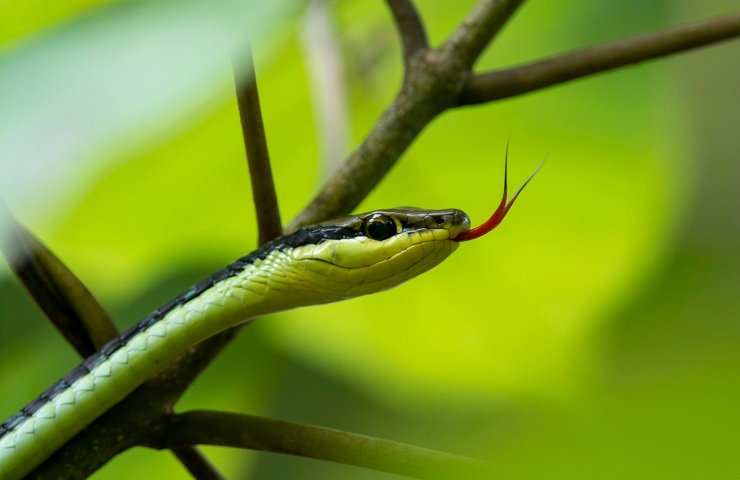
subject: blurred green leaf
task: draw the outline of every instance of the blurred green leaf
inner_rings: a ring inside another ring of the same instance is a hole
[[[214,96],[230,87],[230,63],[249,37],[268,51],[279,37],[280,25],[292,1],[267,2],[223,0],[212,2],[158,0],[126,2],[101,7],[7,51],[0,60],[0,96],[3,100],[0,127],[0,190],[15,210],[55,220],[83,197],[85,190],[125,157],[110,154],[125,151],[130,156],[153,142],[159,142],[178,133],[198,120]],[[263,39],[267,31],[271,35],[269,41]]]

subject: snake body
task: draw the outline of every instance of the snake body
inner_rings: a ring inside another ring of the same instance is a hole
[[[458,210],[428,210],[401,208],[356,215],[308,227],[270,242],[219,271],[160,308],[109,343],[58,381],[20,411],[0,425],[0,479],[11,480],[23,478],[86,426],[125,397],[172,359],[208,337],[259,316],[298,307],[333,302],[388,289],[428,270],[443,261],[459,245],[453,238],[470,227],[468,216]]]

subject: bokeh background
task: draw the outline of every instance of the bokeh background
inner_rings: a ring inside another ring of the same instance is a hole
[[[496,234],[464,246],[439,268],[393,291],[341,303],[261,318],[244,332],[189,391],[179,408],[212,408],[260,414],[388,438],[491,460],[501,478],[734,478],[740,476],[737,433],[740,429],[740,216],[736,186],[740,178],[740,44],[729,43],[488,105],[446,112],[424,131],[393,171],[361,205],[360,210],[402,205],[464,208],[477,223],[499,202],[505,143],[511,137],[510,182],[519,183],[547,155],[548,161]],[[253,38],[264,116],[283,217],[289,220],[302,208],[342,156],[359,143],[398,88],[402,73],[398,41],[385,5],[381,1],[291,2],[104,2],[87,0],[0,2],[0,192],[13,211],[83,279],[123,329],[204,276],[254,248],[257,237],[229,62],[230,48],[248,33]],[[478,68],[505,66],[570,49],[727,12],[736,6],[732,0],[572,1],[528,2],[483,57]],[[0,418],[10,415],[78,362],[0,260]],[[391,475],[304,459],[206,447],[208,454],[229,478],[390,479]],[[170,453],[135,449],[117,458],[94,478],[189,478]],[[444,40],[475,2],[417,1],[435,45]]]

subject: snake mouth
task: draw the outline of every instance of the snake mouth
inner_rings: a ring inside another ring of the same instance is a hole
[[[449,234],[449,238],[452,240],[459,241],[458,238],[461,234],[471,229],[471,222],[469,217],[466,213],[461,210],[455,210],[452,216],[452,220],[450,225],[448,228]]]
[[[470,219],[466,213],[458,209],[428,210],[413,209],[408,208],[408,213],[403,222],[403,232],[410,232],[427,230],[438,231],[447,231],[447,239],[453,239],[462,232],[466,231],[470,229]]]

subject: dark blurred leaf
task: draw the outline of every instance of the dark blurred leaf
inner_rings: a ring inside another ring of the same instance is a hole
[[[0,236],[0,246],[11,268],[48,318],[82,357],[87,357],[118,335],[117,329],[103,308],[79,279],[47,248],[6,210],[4,204],[0,201],[0,217],[4,217],[6,230]]]

